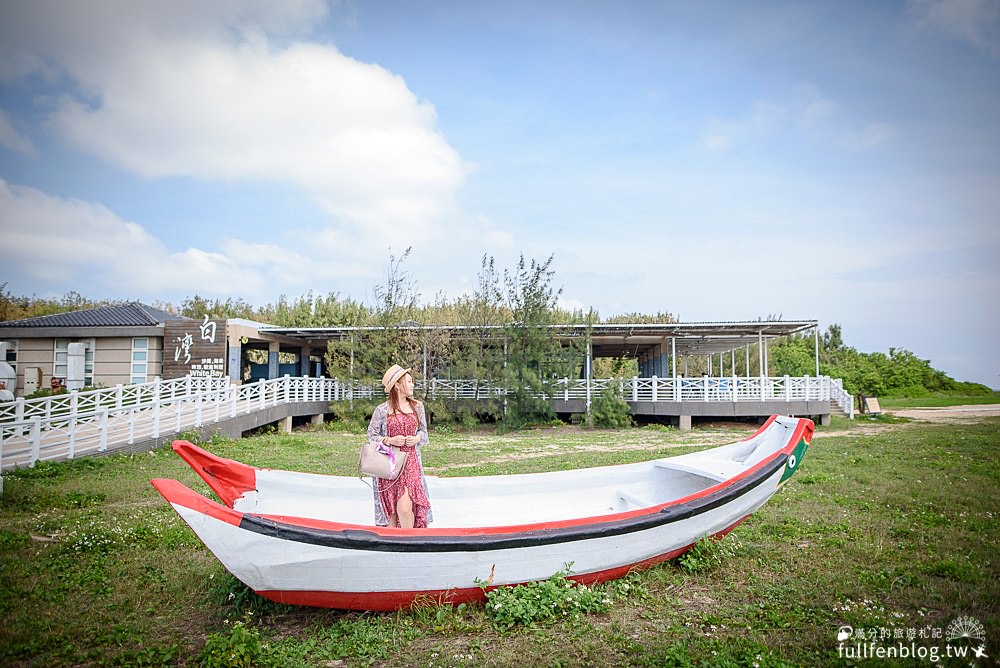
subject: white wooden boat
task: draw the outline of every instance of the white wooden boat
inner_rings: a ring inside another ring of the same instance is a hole
[[[282,603],[365,610],[392,610],[423,601],[454,603],[485,598],[481,583],[489,580],[493,587],[546,579],[572,563],[572,579],[586,584],[610,580],[678,556],[703,537],[725,535],[769,499],[797,469],[815,428],[810,419],[773,416],[757,433],[745,440],[695,453],[632,464],[535,474],[447,478],[427,477],[435,521],[428,530],[374,527],[372,492],[358,477],[343,477],[257,468],[217,457],[185,441],[175,441],[172,448],[195,469],[222,500],[221,505],[169,478],[151,482],[230,572],[263,597]]]

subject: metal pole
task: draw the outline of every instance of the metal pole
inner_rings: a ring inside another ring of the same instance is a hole
[[[762,379],[765,375],[764,350],[762,333],[760,330],[758,333],[758,346],[759,368],[759,375]]]
[[[815,355],[815,361],[816,377],[819,377],[820,374],[819,369],[819,342],[818,325],[818,321],[814,329]]]
[[[673,378],[676,380],[677,375],[676,362],[676,342],[675,337],[671,337],[671,352],[672,374]]]

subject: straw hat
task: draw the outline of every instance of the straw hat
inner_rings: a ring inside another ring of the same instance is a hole
[[[411,371],[410,367],[405,369],[398,364],[394,364],[386,371],[383,377],[382,382],[385,391],[387,395],[398,380]]]

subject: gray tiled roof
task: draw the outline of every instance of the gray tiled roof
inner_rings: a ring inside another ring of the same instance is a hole
[[[168,321],[189,319],[137,302],[132,303],[29,318],[18,320],[0,322],[0,327],[120,327],[156,325]]]

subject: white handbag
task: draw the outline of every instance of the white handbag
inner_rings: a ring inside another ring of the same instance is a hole
[[[382,479],[395,480],[405,465],[408,454],[393,446],[386,446],[377,441],[366,441],[361,447],[359,459],[359,473]]]

